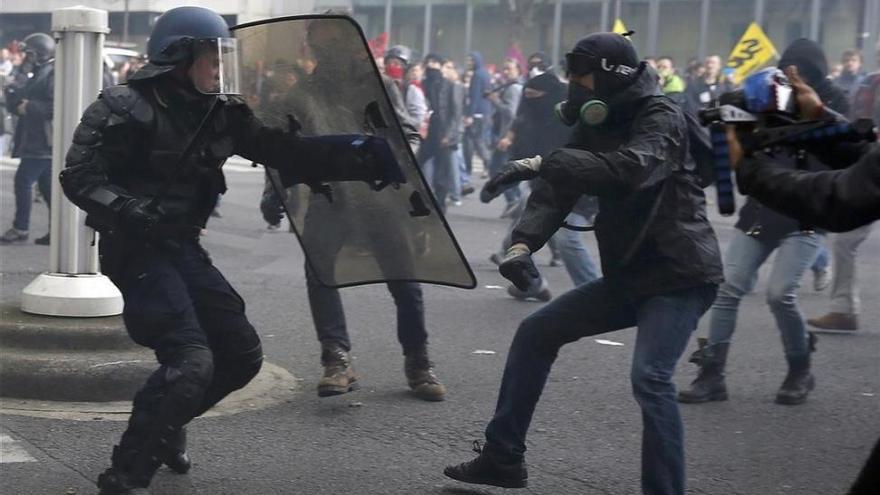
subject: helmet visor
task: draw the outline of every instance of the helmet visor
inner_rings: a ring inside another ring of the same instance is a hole
[[[196,89],[205,94],[229,94],[236,95],[240,93],[239,57],[237,39],[233,38],[210,38],[197,40],[194,44],[193,61],[188,73]]]

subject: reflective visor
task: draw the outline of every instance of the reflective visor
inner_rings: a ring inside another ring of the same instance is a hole
[[[240,94],[240,83],[239,64],[237,38],[211,38],[196,40],[194,44],[193,61],[188,73],[196,89],[205,94]]]

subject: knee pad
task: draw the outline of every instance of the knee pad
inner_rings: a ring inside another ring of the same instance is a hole
[[[181,411],[191,409],[195,410],[200,404],[205,391],[211,383],[214,372],[214,361],[212,351],[206,347],[196,346],[190,346],[181,350],[173,361],[166,366],[165,379],[168,384],[166,395],[166,399],[173,400]],[[186,418],[183,424],[192,418]]]

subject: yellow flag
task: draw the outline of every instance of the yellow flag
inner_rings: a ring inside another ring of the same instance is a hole
[[[747,76],[764,65],[778,54],[772,42],[756,22],[749,25],[744,34],[733,49],[727,62],[725,72],[732,76],[734,83],[739,83]]]
[[[615,19],[613,26],[612,32],[618,34],[623,34],[627,32],[628,30],[624,24],[621,19],[617,18],[619,19]]]

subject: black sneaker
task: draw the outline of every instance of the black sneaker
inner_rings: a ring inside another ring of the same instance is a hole
[[[525,462],[521,460],[517,462],[507,463],[500,462],[489,453],[485,451],[480,441],[474,441],[474,449],[479,455],[476,459],[453,466],[447,466],[444,470],[444,474],[448,477],[466,483],[488,485],[506,488],[526,488],[528,476]]]
[[[46,245],[46,246],[50,245],[50,235],[48,232],[47,234],[41,237],[36,239],[34,242],[38,245]]]

